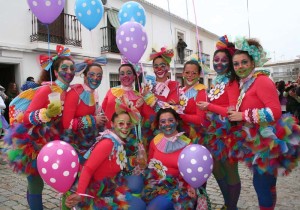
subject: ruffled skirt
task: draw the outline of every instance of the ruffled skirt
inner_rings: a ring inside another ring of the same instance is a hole
[[[252,124],[246,123],[243,127],[243,132],[246,137],[243,142],[243,147],[251,151],[251,154],[244,158],[244,160],[251,169],[255,165],[259,173],[266,173],[277,176],[278,175],[286,175],[294,169],[298,164],[300,157],[300,127],[297,123],[295,119],[289,114],[285,114],[277,121],[275,125],[264,125]]]
[[[160,195],[164,195],[170,199],[174,205],[174,209],[190,210],[194,209],[197,199],[195,194],[194,197],[188,193],[189,189],[188,188],[188,184],[182,179],[175,177],[167,175],[165,179],[158,179],[159,175],[152,169],[148,169],[146,173],[147,174],[144,188],[142,194],[142,199],[147,203],[148,203],[155,198]]]

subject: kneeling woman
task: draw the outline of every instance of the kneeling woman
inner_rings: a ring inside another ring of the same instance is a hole
[[[145,209],[145,204],[141,199],[131,196],[128,189],[125,185],[124,179],[121,175],[123,170],[126,170],[127,163],[126,148],[128,146],[126,141],[132,127],[132,121],[129,114],[127,112],[121,111],[121,112],[113,114],[111,125],[112,129],[106,130],[98,137],[96,142],[89,151],[90,155],[83,168],[80,176],[76,194],[70,195],[66,200],[66,206],[70,208],[73,207],[82,201],[79,205],[82,209]],[[88,195],[95,198],[84,197],[84,196]]]
[[[164,109],[160,109],[157,114],[156,121],[161,133],[160,133],[154,137],[150,144],[148,160],[149,164],[147,177],[145,183],[145,187],[141,197],[148,203],[147,209],[159,210],[172,209],[193,209],[196,201],[195,193],[188,194],[187,192],[193,192],[193,190],[183,179],[180,174],[177,163],[180,152],[192,141],[177,129],[180,119],[179,115],[171,108]]]

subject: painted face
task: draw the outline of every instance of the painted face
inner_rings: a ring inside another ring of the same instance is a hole
[[[120,138],[125,139],[126,139],[130,132],[132,128],[132,123],[130,118],[129,115],[124,113],[125,114],[121,114],[116,118],[115,119],[113,123],[113,129],[114,131]]]
[[[183,78],[186,85],[190,87],[194,85],[195,83],[199,81],[200,74],[199,73],[196,65],[191,64],[187,64],[185,67],[184,71],[183,72]]]
[[[72,61],[68,60],[64,60],[61,64],[58,70],[58,79],[59,79],[68,84],[73,80],[75,74],[74,69],[75,71],[74,64]]]
[[[159,58],[155,59],[155,60],[153,64],[154,74],[155,72],[156,77],[161,78],[167,77],[167,73],[169,70],[170,69],[169,66],[164,59],[160,58]]]
[[[85,83],[92,89],[94,90],[95,89],[101,84],[102,78],[103,73],[101,68],[98,66],[92,66],[87,73],[86,79]]]
[[[128,66],[125,66],[121,67],[119,74],[119,78],[122,86],[129,87],[131,87],[133,83],[135,80],[135,75],[132,69]]]
[[[159,129],[163,132],[165,136],[172,136],[177,130],[177,125],[178,125],[177,121],[173,115],[173,114],[170,113],[168,112],[160,115],[159,124]]]
[[[214,69],[217,73],[218,74],[223,74],[227,72],[229,64],[229,59],[225,53],[223,52],[218,52],[214,57],[213,63]]]
[[[253,71],[255,66],[253,61],[251,61],[249,57],[245,54],[236,54],[238,55],[234,55],[233,60],[233,64],[236,75],[243,79],[244,78],[245,78]]]

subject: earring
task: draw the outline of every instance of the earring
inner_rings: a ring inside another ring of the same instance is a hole
[[[84,74],[82,72],[80,75],[81,78],[84,78]]]

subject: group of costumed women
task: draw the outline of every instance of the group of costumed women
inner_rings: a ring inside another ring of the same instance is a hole
[[[5,152],[9,163],[15,171],[26,174],[28,182],[27,201],[31,209],[38,210],[43,209],[42,199],[43,181],[37,170],[37,155],[44,145],[53,140],[63,140],[71,144],[77,151],[81,165],[79,176],[65,200],[65,205],[70,208],[77,206],[82,209],[195,209],[197,205],[197,190],[190,186],[181,175],[178,166],[179,153],[189,144],[203,144],[211,153],[214,160],[213,172],[224,198],[223,209],[236,210],[241,188],[241,183],[238,171],[238,162],[243,160],[253,172],[253,184],[257,194],[260,210],[274,209],[276,204],[276,179],[279,174],[287,174],[296,166],[299,159],[300,130],[291,114],[281,116],[281,109],[275,85],[268,76],[269,72],[265,70],[258,70],[266,61],[266,53],[256,40],[237,39],[235,44],[228,42],[227,37],[223,35],[217,43],[213,59],[213,65],[217,75],[210,90],[198,82],[203,71],[197,59],[188,61],[184,64],[182,75],[184,80],[184,88],[178,82],[170,80],[169,75],[171,59],[174,55],[173,51],[164,47],[149,56],[152,61],[155,77],[146,77],[138,92],[133,86],[138,77],[134,65],[126,63],[119,66],[119,77],[121,85],[108,90],[101,107],[94,90],[101,84],[103,71],[102,67],[106,62],[105,58],[88,59],[81,63],[74,63],[67,48],[58,46],[56,55],[51,58],[41,56],[42,68],[51,70],[41,72],[40,87],[22,92],[10,105],[11,126],[5,136],[5,141],[9,148]],[[51,92],[60,92],[61,104],[52,104],[47,98]],[[69,86],[75,74],[83,76],[83,83]],[[23,104],[24,99],[29,103],[28,107]]]

